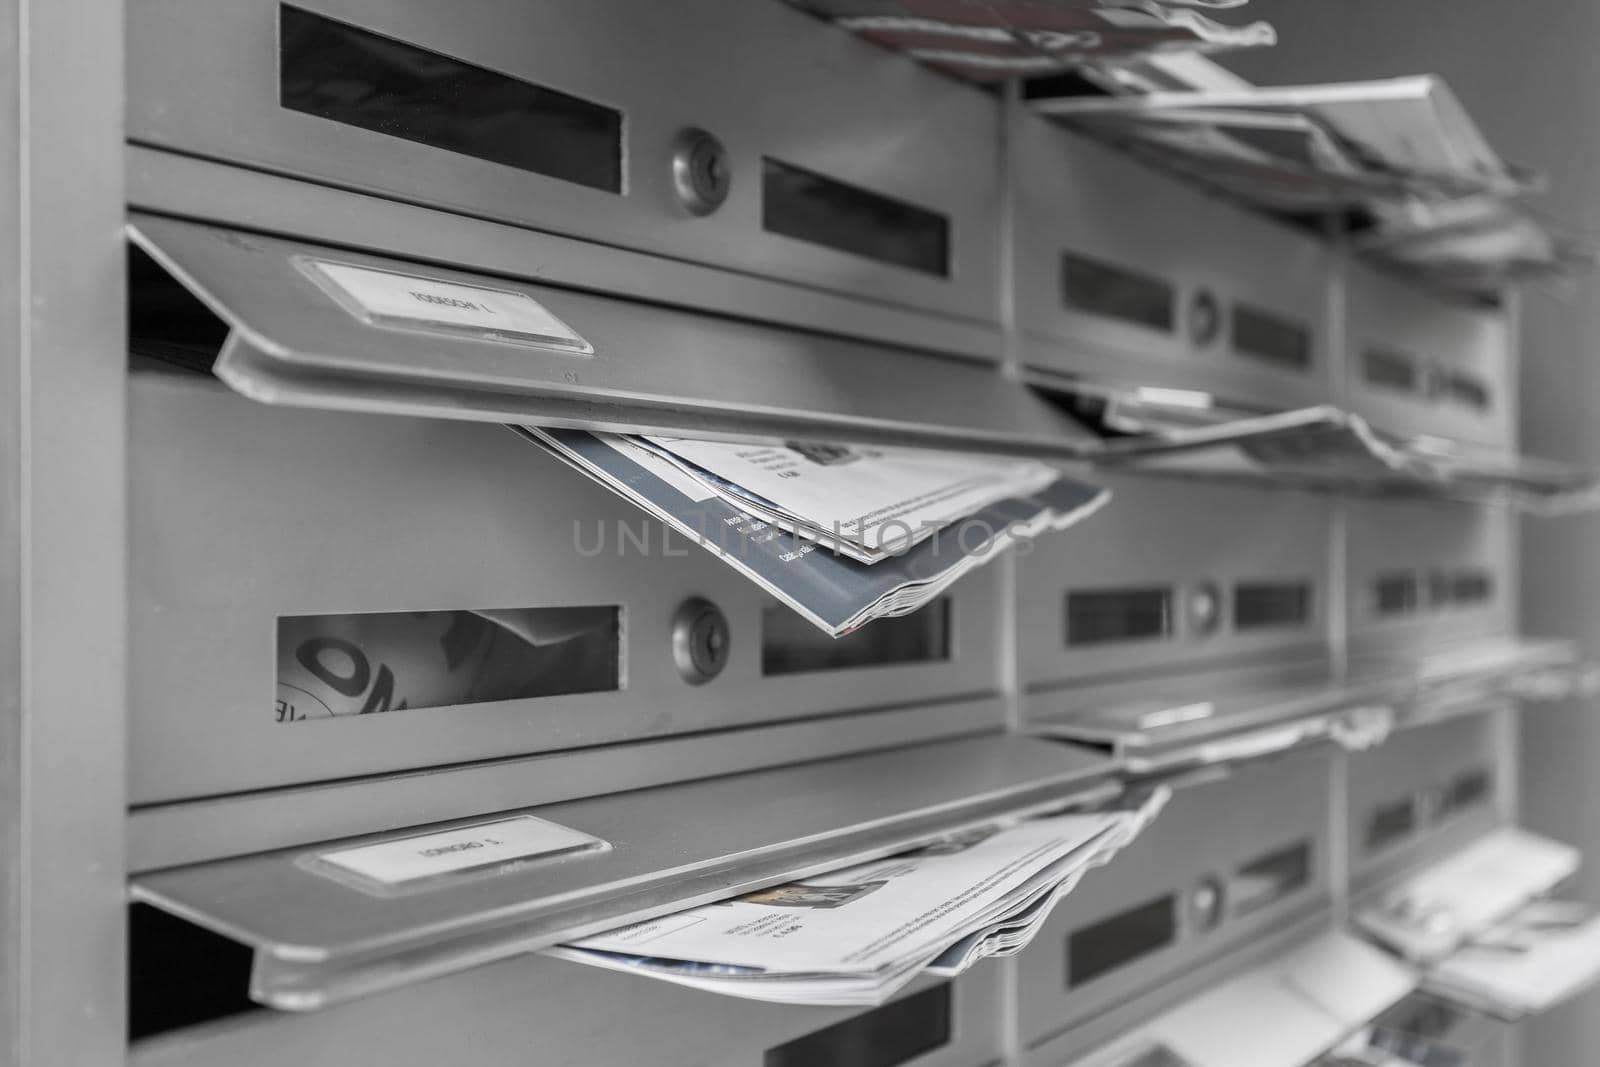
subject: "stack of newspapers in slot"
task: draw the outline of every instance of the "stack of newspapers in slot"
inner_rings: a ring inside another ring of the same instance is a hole
[[[1017,953],[1031,941],[1055,905],[1090,869],[1107,863],[1157,815],[1168,794],[1159,787],[1115,810],[1020,818],[968,829],[906,852],[626,927],[549,950],[552,955],[746,999],[815,1005],[866,1006],[880,1004],[920,974],[953,977],[986,957]]]
[[[1531,903],[1436,966],[1425,978],[1425,987],[1436,994],[1459,1001],[1498,1018],[1512,1021],[1555,1007],[1600,981],[1600,921],[1587,907],[1570,902],[1545,900]]]
[[[1073,525],[1108,502],[1109,491],[1073,480],[1044,463],[940,452],[810,443],[747,444],[525,427],[518,431],[582,472],[712,552],[835,638],[876,618],[907,614],[930,602],[964,574],[1020,542]]]

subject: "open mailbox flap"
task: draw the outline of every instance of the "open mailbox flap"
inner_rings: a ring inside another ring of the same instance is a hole
[[[230,332],[213,369],[231,387],[259,401],[303,406],[612,431],[654,431],[708,439],[813,439],[1074,458],[1095,444],[1094,435],[1024,387],[985,365],[680,310],[135,212],[129,230],[132,239],[227,324]]]
[[[1102,435],[1103,445],[1094,458],[1103,465],[1127,471],[1287,485],[1305,489],[1504,503],[1543,517],[1577,513],[1600,507],[1600,482],[1591,474],[1560,463],[1504,453],[1445,439],[1389,433],[1374,427],[1360,415],[1329,405],[1270,412],[1242,407],[1198,390],[1085,383],[1034,371],[1028,380],[1041,394]]]
[[[1352,676],[1372,680],[1383,678],[1415,680],[1416,696],[1405,708],[1408,721],[1421,722],[1479,708],[1489,702],[1504,700],[1558,700],[1593,691],[1600,678],[1596,665],[1581,659],[1573,641],[1504,635],[1467,640],[1412,656],[1375,655],[1352,662]]]
[[[1302,1067],[1408,995],[1418,982],[1411,971],[1381,951],[1340,933],[1327,933],[1233,977],[1167,1012],[1102,1052],[1077,1062],[1073,1067]]]
[[[1582,857],[1577,849],[1519,829],[1501,828],[1411,876],[1357,913],[1357,923],[1364,932],[1411,960],[1430,964],[1444,957],[1528,903],[1549,893],[1578,869]]]
[[[1061,716],[1038,719],[1031,728],[1036,734],[1108,747],[1124,769],[1141,774],[1262,757],[1325,738],[1357,750],[1383,741],[1392,725],[1397,707],[1410,696],[1413,688],[1402,676],[1373,677],[1359,682],[1340,682],[1323,673],[1293,681],[1247,682],[1212,691],[1191,683],[1170,693],[1066,711]]]
[[[132,896],[254,949],[251,998],[276,1009],[303,1010],[445,974],[805,876],[889,855],[998,818],[1108,799],[1117,794],[1105,756],[1030,738],[995,734],[567,802],[441,825],[157,871],[135,878]]]

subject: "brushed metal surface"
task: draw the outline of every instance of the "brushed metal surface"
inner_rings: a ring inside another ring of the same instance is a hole
[[[1207,784],[1180,789],[1159,819],[1104,869],[1092,872],[1052,915],[1036,939],[1019,957],[1019,1037],[1025,1047],[1038,1047],[1116,1007],[1179,981],[1211,960],[1240,949],[1327,907],[1329,822],[1326,805],[1330,764],[1327,752],[1307,752],[1239,769],[1235,774],[1216,776]],[[1066,941],[1071,932],[1167,894],[1176,896],[1179,917],[1176,941],[1073,989],[1068,984]],[[1310,884],[1245,915],[1232,916],[1210,929],[1201,929],[1186,905],[1190,893],[1203,883],[1227,878],[1241,865],[1302,840],[1311,843],[1312,867]]]
[[[1001,577],[995,568],[981,568],[951,590],[952,656],[940,661],[772,677],[761,675],[761,616],[771,599],[707,550],[677,536],[501,426],[277,409],[252,403],[199,376],[136,373],[129,390],[130,568],[130,799],[137,805],[617,743],[769,726],[874,709],[942,704],[998,694],[998,649],[993,620]],[[613,604],[623,609],[621,690],[278,724],[271,711],[276,677],[275,629],[279,616]],[[672,618],[679,604],[694,595],[718,604],[734,629],[730,663],[713,683],[693,687],[681,679],[671,654]],[[998,711],[971,713],[969,732],[999,725]],[[929,734],[951,731],[935,709],[927,715]],[[898,716],[907,742],[924,737]],[[702,774],[743,769],[702,765]]]
[[[1069,539],[1041,540],[1017,560],[1018,582],[1029,594],[1018,601],[1018,637],[1021,679],[1030,694],[1118,675],[1152,675],[1246,659],[1302,659],[1323,654],[1327,640],[1328,610],[1326,555],[1330,510],[1327,498],[1281,490],[1237,488],[1202,482],[1099,476],[1116,494],[1107,512],[1073,532]],[[1065,597],[1070,590],[1168,587],[1174,591],[1172,636],[1069,646],[1065,640]],[[1234,581],[1306,581],[1311,587],[1310,616],[1304,624],[1236,629],[1225,604],[1219,625],[1208,633],[1190,624],[1187,605],[1198,591],[1212,586],[1227,594]]]
[[[1515,449],[1513,373],[1509,352],[1511,324],[1504,312],[1448,302],[1401,279],[1360,264],[1350,264],[1347,277],[1348,307],[1347,345],[1344,366],[1351,407],[1379,427],[1393,432],[1427,434]],[[1463,371],[1480,380],[1490,391],[1490,407],[1483,412],[1425,395],[1408,395],[1367,382],[1362,370],[1363,353],[1370,347],[1410,357],[1421,370]]]
[[[929,71],[779,3],[708,0],[643,5],[622,0],[477,0],[446,6],[373,0],[298,0],[300,8],[624,112],[624,195],[615,195],[279,107],[277,0],[220,0],[197,7],[186,0],[147,0],[129,11],[128,137],[137,142],[587,239],[990,323],[996,316],[998,102],[993,96]],[[953,248],[951,277],[938,278],[767,232],[762,227],[761,164],[767,156],[950,216]],[[713,215],[697,218],[677,202],[670,167],[675,140],[686,127],[704,128],[727,145],[734,175],[728,201]]]
[[[1204,389],[1235,400],[1294,407],[1329,399],[1334,380],[1326,295],[1333,269],[1328,247],[1321,240],[1203,193],[1042,118],[1028,115],[1017,123],[1017,317],[1025,364],[1131,384]],[[1176,331],[1166,333],[1072,310],[1061,299],[1061,257],[1066,251],[1167,280],[1177,291]],[[1306,327],[1314,334],[1312,367],[1306,372],[1286,371],[1234,352],[1226,328],[1212,344],[1194,343],[1189,326],[1190,310],[1201,292],[1212,294],[1224,313],[1238,300]]]
[[[652,429],[704,437],[808,437],[1073,457],[1092,447],[1096,437],[1023,387],[979,363],[939,358],[513,281],[158,217],[135,215],[133,237],[232,327],[215,371],[238,391],[270,403],[475,420],[622,430]],[[462,335],[373,327],[346,310],[308,279],[297,261],[331,260],[422,277],[509,290],[534,299],[583,336],[596,349],[592,357]]]

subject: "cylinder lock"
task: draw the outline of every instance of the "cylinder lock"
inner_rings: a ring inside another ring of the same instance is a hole
[[[1208,636],[1214,633],[1220,625],[1222,612],[1222,595],[1216,583],[1208,580],[1196,584],[1187,597],[1186,608],[1190,632],[1196,636]]]
[[[1190,304],[1188,322],[1190,339],[1195,345],[1203,347],[1212,345],[1220,336],[1222,320],[1220,305],[1216,297],[1210,290],[1202,288],[1196,292]]]
[[[683,679],[693,685],[704,684],[719,675],[728,662],[731,649],[731,633],[726,617],[716,605],[702,598],[692,598],[681,604],[674,616],[672,631],[673,656],[678,670]]]
[[[1189,894],[1189,913],[1195,929],[1205,931],[1213,929],[1220,924],[1224,916],[1226,899],[1226,890],[1219,879],[1208,877],[1199,882]]]
[[[728,197],[732,180],[732,168],[726,149],[716,137],[703,130],[691,128],[681,132],[675,141],[671,165],[673,187],[681,204],[694,215],[705,216],[717,210]]]

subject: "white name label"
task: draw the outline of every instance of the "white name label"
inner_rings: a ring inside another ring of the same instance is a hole
[[[321,260],[303,260],[302,267],[329,294],[356,316],[377,324],[394,327],[442,330],[561,349],[572,353],[593,354],[593,347],[578,333],[524,293]]]
[[[384,886],[394,886],[517,860],[606,847],[600,839],[532,816],[519,816],[450,830],[318,854],[319,863]]]

